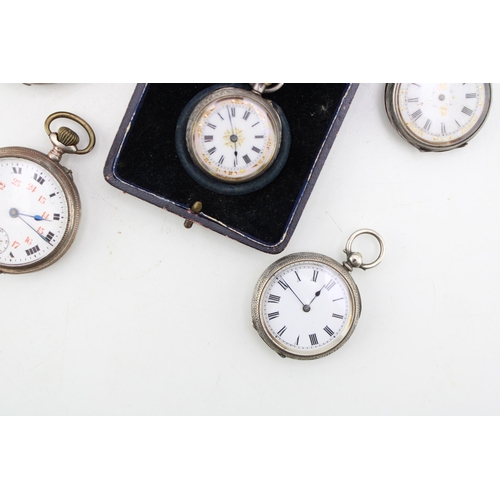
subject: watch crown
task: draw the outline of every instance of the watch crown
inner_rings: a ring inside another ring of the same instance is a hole
[[[78,135],[72,130],[66,127],[60,127],[57,133],[57,138],[60,142],[66,146],[75,146],[79,143],[80,139]]]

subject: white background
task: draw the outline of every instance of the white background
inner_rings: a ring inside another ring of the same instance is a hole
[[[299,251],[321,252],[341,261],[346,238],[354,231],[365,226],[380,232],[388,245],[385,261],[373,271],[353,271],[363,299],[363,311],[356,331],[344,348],[321,360],[302,362],[280,358],[263,343],[250,324],[250,303],[256,279],[278,256],[267,255],[199,226],[186,231],[181,218],[117,190],[103,180],[103,166],[135,84],[63,84],[32,86],[1,84],[0,146],[27,146],[47,153],[51,146],[42,126],[49,113],[63,110],[76,113],[88,121],[96,131],[97,147],[85,157],[65,156],[61,163],[72,169],[82,199],[83,213],[79,234],[69,252],[56,265],[32,275],[0,275],[0,415],[497,415],[500,409],[499,262],[500,172],[500,109],[495,98],[500,86],[493,86],[493,105],[486,125],[465,149],[439,154],[422,154],[398,137],[386,118],[383,102],[383,84],[361,84],[294,234],[282,256]],[[368,259],[377,246],[359,239]]]

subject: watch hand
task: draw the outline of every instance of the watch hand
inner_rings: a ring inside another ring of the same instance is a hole
[[[309,307],[315,299],[321,294],[321,292],[325,286],[324,284],[322,288],[321,286],[321,289],[316,292],[315,295],[311,301],[310,300]]]
[[[47,243],[52,246],[53,246],[51,242],[46,237],[41,234],[34,228],[21,217],[20,218],[20,214],[19,213],[17,217],[25,223],[29,227],[38,235]]]
[[[46,219],[43,217],[39,215],[32,215],[21,213],[17,214],[21,216],[31,217],[35,219],[37,221],[42,221],[51,222],[51,220]]]
[[[288,284],[285,280],[282,280],[283,282],[286,286],[295,296],[304,307],[307,307],[301,300],[291,287]]]
[[[234,133],[234,128],[231,117],[229,106],[227,106],[228,116],[229,118],[232,131],[233,135]]]

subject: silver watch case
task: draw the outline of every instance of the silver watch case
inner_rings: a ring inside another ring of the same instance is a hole
[[[481,117],[473,127],[466,134],[461,137],[451,141],[432,144],[419,138],[410,132],[405,124],[397,104],[397,97],[400,89],[401,83],[387,83],[385,89],[385,107],[389,120],[401,137],[413,146],[423,152],[441,152],[448,151],[466,146],[471,139],[477,134],[484,124],[489,113],[491,102],[491,85],[485,83],[485,102],[484,111]]]
[[[302,252],[289,255],[278,260],[272,264],[266,269],[257,282],[254,291],[251,306],[252,324],[264,342],[282,357],[303,360],[312,360],[324,357],[336,351],[346,343],[355,329],[362,310],[360,293],[356,284],[345,267],[336,261],[322,254],[306,252]],[[342,334],[338,336],[337,341],[325,346],[323,350],[319,350],[310,355],[300,355],[289,351],[282,345],[276,342],[273,335],[267,328],[262,316],[262,303],[264,290],[269,282],[284,268],[292,264],[296,264],[302,262],[313,262],[328,266],[342,277],[350,294],[352,306],[352,312],[350,322]]]
[[[68,212],[68,222],[64,234],[59,243],[50,254],[38,261],[24,265],[8,266],[0,264],[0,273],[17,274],[29,273],[43,269],[53,264],[64,255],[71,245],[75,237],[78,227],[81,214],[81,204],[79,194],[73,181],[71,172],[63,166],[53,161],[46,155],[38,151],[22,147],[7,147],[5,148],[0,148],[0,158],[20,158],[31,161],[39,165],[50,173],[60,184],[67,202]]]

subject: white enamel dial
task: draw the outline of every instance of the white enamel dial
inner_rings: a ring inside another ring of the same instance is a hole
[[[393,109],[388,111],[393,117],[396,126],[407,140],[421,149],[438,151],[452,149],[463,145],[479,130],[487,116],[490,103],[490,84],[480,83],[402,83],[394,84],[392,98]]]
[[[56,248],[65,234],[68,223],[68,204],[61,185],[51,173],[36,163],[27,159],[13,158],[0,158],[0,219],[2,226],[0,230],[0,264],[8,267],[25,266],[38,261],[50,255]]]
[[[331,350],[345,339],[352,325],[354,316],[353,307],[353,299],[350,289],[342,275],[334,268],[324,263],[306,260],[290,264],[276,272],[264,287],[260,302],[260,315],[262,324],[270,340],[285,351],[298,356],[316,356]]]
[[[270,105],[257,94],[239,89],[215,91],[212,97],[203,101],[195,109],[187,128],[187,137],[188,149],[195,163],[207,174],[228,183],[241,183],[261,175],[271,166],[279,150],[280,142],[280,122],[279,117]]]

